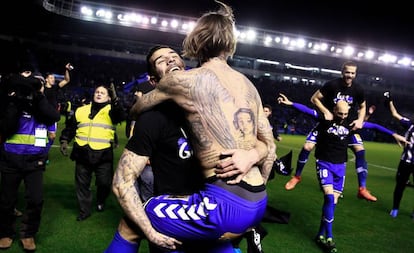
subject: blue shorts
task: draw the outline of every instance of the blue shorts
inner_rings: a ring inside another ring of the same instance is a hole
[[[349,142],[348,146],[363,145],[363,141],[359,134],[357,133],[355,133],[349,136]]]
[[[181,241],[210,240],[215,241],[226,232],[241,234],[245,232],[249,229],[259,224],[265,212],[267,203],[267,196],[265,192],[259,192],[263,196],[260,200],[256,201],[247,200],[218,186],[211,184],[206,184],[205,188],[201,191],[185,197],[176,197],[169,195],[163,195],[151,198],[145,205],[145,210],[155,229],[159,232],[175,238]]]
[[[318,180],[320,184],[321,187],[332,185],[334,190],[334,192],[341,193],[343,192],[345,180],[346,164],[347,163],[344,163],[336,164],[324,161],[318,160],[316,160],[316,169]]]

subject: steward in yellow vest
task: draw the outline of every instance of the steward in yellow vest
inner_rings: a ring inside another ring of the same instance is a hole
[[[79,209],[78,221],[82,221],[91,215],[92,197],[90,186],[92,179],[92,174],[95,173],[96,179],[97,192],[96,203],[98,211],[103,211],[105,201],[110,194],[113,174],[113,145],[115,133],[115,125],[127,119],[127,113],[118,101],[114,87],[110,88],[103,86],[98,86],[95,90],[92,102],[77,108],[74,115],[66,125],[66,128],[62,130],[60,138],[62,154],[67,155],[68,142],[74,139],[73,149],[70,158],[76,162],[75,171],[75,183]]]

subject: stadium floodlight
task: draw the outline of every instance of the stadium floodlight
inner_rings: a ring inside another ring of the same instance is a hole
[[[107,20],[110,20],[111,19],[113,15],[111,11],[103,9],[98,9],[95,14],[98,18],[103,18]]]
[[[168,21],[167,20],[163,20],[161,23],[161,26],[165,28],[166,27],[168,26]]]
[[[43,0],[43,6],[46,10],[61,15],[84,20],[124,26],[128,26],[164,32],[172,32],[185,35],[195,27],[187,24],[195,24],[197,18],[134,8],[118,5],[79,0],[75,1],[71,0]],[[414,58],[405,54],[395,53],[391,54],[385,50],[375,49],[375,54],[370,52],[371,49],[364,49],[364,47],[357,46],[359,53],[355,54],[356,49],[351,49],[344,43],[283,32],[242,26],[236,25],[235,31],[244,31],[236,33],[240,43],[247,43],[262,47],[272,47],[280,49],[292,50],[299,49],[303,52],[311,54],[320,54],[330,57],[352,59],[369,63],[387,65],[395,67],[407,66],[414,71],[414,67],[410,59]],[[127,16],[131,13],[140,13],[142,17],[137,16],[134,18]],[[269,38],[274,38],[274,45]],[[382,55],[375,59],[374,55]],[[157,20],[162,20],[160,25]],[[114,21],[111,17],[117,17]],[[175,29],[167,29],[169,27]]]
[[[90,8],[86,6],[82,6],[84,7],[81,7],[81,13],[86,16],[92,16],[93,14],[93,10]]]
[[[378,61],[381,61],[387,63],[392,63],[396,62],[397,58],[395,55],[390,54],[386,53],[387,54],[384,54],[380,56],[379,55]]]
[[[248,29],[250,30],[247,30],[246,35],[246,39],[249,41],[254,41],[256,39],[257,35],[256,31],[252,29]]]
[[[346,56],[352,56],[354,54],[355,50],[355,48],[351,46],[347,46],[346,48],[345,46],[344,53]]]
[[[297,39],[297,43],[296,43],[298,48],[305,48],[306,42],[306,40],[302,38],[298,38],[300,39]]]
[[[338,46],[335,50],[335,53],[338,54],[342,54],[343,53],[343,49],[339,47]]]
[[[174,20],[171,20],[170,25],[172,28],[176,29],[177,28],[179,24],[177,20],[176,19],[172,19]]]
[[[412,60],[410,59],[412,58],[406,57],[401,58],[403,59],[398,60],[398,61],[397,63],[404,66],[409,66]]]
[[[150,23],[153,25],[157,24],[158,20],[156,17],[152,17]]]
[[[282,43],[284,45],[288,45],[290,41],[290,38],[286,36],[284,38],[283,36]]]
[[[264,41],[264,45],[268,46],[271,45],[272,39],[272,37],[270,36],[266,36]]]
[[[365,58],[368,59],[373,59],[375,55],[375,52],[371,50],[369,50],[365,52]]]
[[[280,43],[281,41],[281,37],[280,36],[276,36],[274,40],[275,40],[276,43]]]
[[[326,51],[328,48],[328,44],[323,42],[321,43],[320,44],[320,50],[322,51]]]

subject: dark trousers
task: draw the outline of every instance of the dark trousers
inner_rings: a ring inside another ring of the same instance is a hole
[[[407,181],[408,181],[411,174],[414,174],[414,164],[408,163],[404,161],[400,160],[400,162],[398,166],[396,177],[396,183],[393,195],[393,209],[399,209],[400,204],[403,194],[404,191],[406,187]]]
[[[19,232],[20,238],[34,237],[39,229],[41,219],[41,215],[43,207],[43,169],[27,170],[27,168],[14,168],[14,170],[7,166],[7,172],[2,169],[1,175],[0,192],[0,238],[7,237],[13,238],[16,234],[16,230],[15,226],[16,218],[14,214],[14,210],[17,203],[19,186],[23,180],[25,187],[24,197],[26,204],[25,211],[21,220],[20,233]],[[31,166],[31,164],[27,164],[27,166]]]
[[[92,178],[93,173],[95,173],[96,180],[95,181],[96,187],[97,185],[96,200],[97,204],[104,204],[111,191],[112,182],[113,174],[113,164],[108,162],[97,164],[87,164],[76,162],[75,175],[75,180],[76,192],[79,208],[79,214],[83,216],[88,216],[91,214],[92,200],[91,184]]]

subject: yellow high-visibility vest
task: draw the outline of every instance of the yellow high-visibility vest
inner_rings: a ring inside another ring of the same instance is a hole
[[[76,135],[75,140],[78,145],[83,146],[87,144],[94,150],[101,150],[110,147],[114,139],[115,132],[115,128],[109,115],[109,112],[112,106],[109,104],[105,106],[97,113],[93,119],[88,118],[91,112],[91,103],[78,108],[75,113],[76,120],[79,122],[77,126]]]

